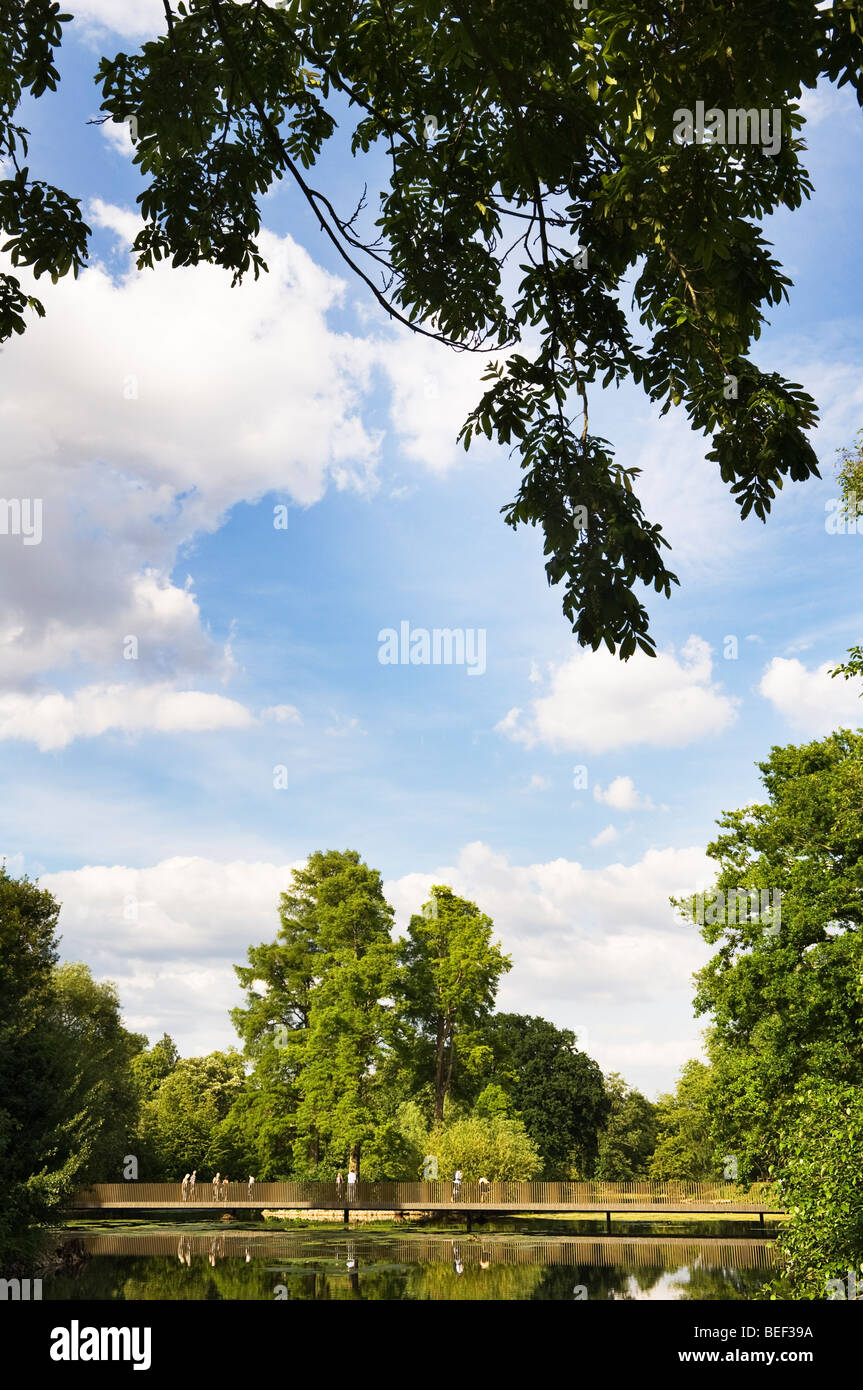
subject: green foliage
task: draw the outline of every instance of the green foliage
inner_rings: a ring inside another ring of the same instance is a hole
[[[49,893],[26,878],[13,879],[3,863],[0,867],[0,1170],[3,1174],[4,1200],[0,1208],[0,1244],[29,1220],[44,1213],[45,1204],[28,1184],[31,1176],[47,1170],[54,1144],[60,1076],[58,1059],[52,1054],[50,1039],[54,1003],[53,974],[57,959],[56,928],[59,906]]]
[[[129,1033],[121,1023],[118,990],[112,982],[96,983],[84,963],[59,965],[54,975],[55,1005],[50,1042],[64,1070],[64,1103],[72,1119],[65,1128],[70,1150],[80,1158],[75,1181],[99,1180],[103,1174],[114,1173],[119,1181],[124,1155],[128,1153],[138,1114],[138,1094],[130,1066],[147,1042],[145,1036]]]
[[[845,515],[844,520],[854,524],[855,529],[863,526],[863,429],[857,435],[853,449],[840,450],[840,465],[837,471],[837,479],[841,488]],[[832,677],[841,676],[847,679],[863,677],[863,647],[856,645],[848,650],[848,659],[829,672]]]
[[[282,895],[278,940],[248,950],[249,966],[235,969],[246,990],[247,1006],[232,1013],[254,1067],[254,1116],[265,1121],[257,1167],[267,1173],[276,1165],[305,1177],[345,1165],[349,1154],[356,1165],[362,1144],[371,1138],[386,1112],[383,1078],[396,1024],[391,998],[396,984],[396,948],[389,934],[393,912],[383,897],[380,875],[363,863],[355,851],[313,853],[304,868],[293,871],[293,889]],[[235,1143],[244,1127],[239,1110],[230,1121]]]
[[[459,1166],[466,1181],[477,1181],[482,1176],[491,1181],[527,1181],[539,1175],[541,1164],[540,1156],[520,1120],[502,1115],[474,1114],[437,1126],[429,1136],[430,1152],[437,1156],[439,1177],[450,1179]]]
[[[598,1138],[598,1153],[595,1175],[598,1179],[608,1181],[630,1181],[647,1177],[647,1166],[656,1144],[656,1119],[655,1108],[637,1089],[629,1087],[620,1074],[610,1073],[606,1079],[606,1090],[610,1107],[608,1116]]]
[[[362,1177],[368,1181],[416,1181],[421,1175],[423,1160],[427,1150],[424,1144],[405,1131],[398,1118],[384,1122],[378,1126],[363,1148],[362,1163]]]
[[[3,1175],[4,1198],[0,1214],[0,1248],[17,1239],[27,1223],[43,1220],[74,1187],[118,1168],[135,1123],[137,1098],[129,1066],[146,1039],[126,1032],[121,1023],[115,986],[95,983],[83,964],[57,965],[58,902],[26,877],[15,879],[0,864],[0,1171]]]
[[[723,832],[707,849],[718,865],[717,888],[756,888],[781,892],[780,921],[774,924],[740,911],[725,911],[711,924],[706,913],[702,934],[718,951],[697,976],[696,1011],[713,1017],[708,1042],[718,1100],[713,1112],[712,1138],[720,1152],[737,1155],[741,1180],[763,1177],[776,1158],[776,1109],[806,1079],[822,1078],[855,1085],[863,1079],[863,1049],[860,1044],[863,1009],[858,986],[861,973],[861,887],[863,883],[863,734],[843,730],[807,745],[775,747],[760,768],[769,801],[724,814],[718,823]],[[677,905],[692,914],[692,902],[681,899]],[[766,926],[779,926],[772,936]]]
[[[655,650],[637,583],[668,595],[677,577],[664,565],[661,527],[647,519],[632,486],[639,470],[615,463],[610,447],[588,429],[588,388],[633,379],[663,411],[681,404],[742,510],[765,519],[778,487],[819,473],[807,433],[818,420],[814,403],[798,385],[756,365],[749,355],[772,308],[787,298],[789,284],[758,224],[779,208],[796,209],[813,189],[804,165],[800,96],[823,78],[863,93],[859,0],[816,8],[809,0],[667,8],[634,0],[592,3],[587,13],[566,0],[501,0],[482,6],[409,3],[205,0],[166,1],[165,33],[136,52],[102,59],[97,76],[106,118],[136,120],[135,161],[145,182],[139,201],[143,224],[135,244],[139,265],[214,263],[239,279],[266,269],[259,247],[262,198],[286,177],[345,266],[390,318],[457,350],[498,352],[487,373],[488,388],[461,430],[466,448],[479,432],[518,453],[525,473],[515,500],[503,508],[507,524],[542,527],[548,583],[563,585],[563,607],[581,643],[630,655]],[[82,264],[88,235],[75,200],[17,171],[0,186],[0,216],[17,259],[57,276]],[[65,18],[49,0],[8,0],[0,6],[0,155],[26,138],[12,120],[23,90],[38,93],[57,84],[53,58]],[[780,147],[675,140],[677,110],[692,106],[694,90],[707,92],[717,108],[781,111]],[[0,281],[0,336],[22,330],[27,300],[13,277]],[[362,164],[354,197],[325,181],[336,140]],[[643,340],[635,343],[626,317],[633,295]]]
[[[140,1099],[144,1101],[152,1099],[161,1084],[174,1069],[179,1059],[179,1055],[175,1044],[166,1032],[158,1042],[136,1054],[131,1061],[131,1071]]]
[[[791,1210],[791,1220],[781,1229],[778,1244],[784,1276],[774,1287],[774,1296],[810,1299],[859,1297],[863,1278],[863,1094],[858,1086],[820,1079],[802,1085],[786,1108],[782,1121],[777,1170],[782,1193]],[[849,1290],[849,1269],[855,1276],[857,1290]],[[827,1281],[839,1281],[831,1289]]]
[[[512,1101],[502,1086],[490,1082],[479,1094],[473,1108],[474,1116],[481,1119],[512,1116],[514,1112]]]
[[[690,1060],[683,1066],[674,1093],[661,1095],[656,1102],[655,1115],[657,1130],[656,1146],[650,1160],[648,1172],[649,1179],[658,1181],[681,1180],[694,1182],[716,1180],[723,1175],[723,1165],[711,1136],[712,1117],[711,1104],[714,1097],[714,1085],[710,1068],[698,1060]]]
[[[11,177],[0,178],[0,228],[7,239],[1,244],[14,266],[30,266],[36,278],[48,273],[54,283],[71,270],[75,276],[86,261],[90,228],[83,222],[79,200],[32,176],[27,161],[29,132],[14,119],[24,93],[36,98],[56,89],[59,77],[54,58],[62,38],[62,25],[71,19],[54,0],[2,0],[0,7],[0,159],[11,166]],[[26,330],[25,312],[28,308],[44,317],[44,307],[37,298],[25,294],[18,277],[0,271],[0,343]]]
[[[577,1048],[575,1034],[540,1018],[505,1013],[492,1016],[483,1032],[494,1060],[486,1064],[489,1074],[504,1088],[542,1158],[542,1176],[552,1181],[593,1174],[597,1156],[597,1135],[610,1109],[599,1065]]]
[[[381,1112],[382,1086],[378,1074],[394,1029],[394,1008],[389,1002],[396,982],[396,948],[389,934],[394,911],[384,899],[379,872],[369,869],[355,851],[313,853],[306,869],[293,872],[316,944],[315,977],[309,992],[308,1030],[298,1082],[297,1131],[295,1150],[301,1162],[304,1155],[319,1157],[318,1146],[323,1141],[336,1159],[350,1156],[354,1166],[358,1165],[361,1146],[373,1133]]]
[[[398,982],[409,1050],[414,1056],[417,1081],[431,1080],[434,1088],[434,1119],[443,1119],[445,1101],[452,1089],[457,1063],[470,1069],[473,1050],[492,1009],[501,975],[511,968],[511,960],[492,939],[493,923],[474,903],[456,896],[448,886],[434,885],[428,915],[415,914],[411,917],[407,938],[398,942],[403,966]]]
[[[226,1147],[221,1134],[221,1127],[244,1088],[245,1070],[242,1056],[234,1050],[180,1060],[159,1086],[152,1099],[142,1104],[140,1126],[142,1177],[163,1181],[180,1181],[185,1173],[197,1169],[200,1175],[222,1169]]]

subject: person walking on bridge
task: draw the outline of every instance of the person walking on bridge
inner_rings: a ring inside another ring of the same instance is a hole
[[[190,1174],[188,1172],[184,1177],[181,1184],[182,1200],[183,1203],[187,1202],[188,1198],[188,1191],[190,1178]]]
[[[459,1197],[462,1180],[462,1170],[458,1167],[457,1167],[454,1175],[452,1189],[452,1198],[453,1202],[457,1201]]]
[[[336,1189],[337,1201],[341,1202],[343,1197],[344,1185],[344,1177],[340,1169],[337,1174],[336,1183]]]
[[[196,1170],[193,1170],[190,1177],[189,1184],[189,1196],[191,1201],[194,1201],[196,1197]]]
[[[348,1173],[347,1178],[348,1200],[351,1201],[355,1198],[357,1179],[357,1173],[352,1167]]]
[[[223,1202],[227,1201],[228,1193],[228,1186],[229,1180],[226,1175],[222,1181],[221,1194],[221,1199]]]
[[[249,1201],[253,1201],[253,1190],[255,1181],[254,1177],[250,1175],[248,1182],[248,1197]]]
[[[219,1200],[220,1188],[220,1173],[217,1172],[212,1181],[213,1193],[213,1201],[216,1202]]]

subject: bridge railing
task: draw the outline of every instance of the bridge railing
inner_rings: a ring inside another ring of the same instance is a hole
[[[180,1183],[126,1182],[94,1185],[76,1194],[71,1206],[87,1209],[110,1207],[219,1207],[245,1206],[281,1209],[341,1209],[347,1206],[365,1210],[426,1209],[437,1205],[542,1208],[626,1209],[703,1207],[740,1211],[779,1210],[776,1195],[766,1183],[743,1189],[727,1182],[698,1183],[676,1182],[494,1182],[486,1185],[464,1180],[456,1192],[451,1180],[432,1182],[358,1182],[352,1191],[345,1183],[340,1192],[333,1183],[290,1181],[249,1183],[240,1181],[219,1184],[218,1192],[209,1180],[198,1183],[194,1197],[189,1193],[184,1201]]]

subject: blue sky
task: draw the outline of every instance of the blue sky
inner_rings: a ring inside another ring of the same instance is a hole
[[[851,230],[860,225],[863,178],[859,112],[852,97],[825,89],[806,99],[813,201],[770,222],[769,234],[794,287],[752,355],[811,390],[823,412],[815,443],[824,479],[783,489],[767,526],[738,513],[683,417],[660,419],[635,389],[592,393],[591,424],[634,467],[648,516],[663,526],[681,584],[670,600],[647,596],[659,659],[622,662],[579,650],[544,575],[538,533],[505,527],[498,512],[517,489],[518,465],[488,443],[464,453],[454,439],[477,394],[482,364],[392,328],[348,278],[287,186],[265,199],[265,250],[274,273],[234,291],[217,270],[136,272],[128,257],[140,184],[121,130],[86,126],[99,107],[92,76],[100,52],[136,46],[161,5],[86,0],[63,48],[61,92],[28,110],[34,169],[83,199],[94,234],[92,266],[76,281],[40,287],[48,315],[3,352],[0,496],[44,499],[42,544],[1,536],[0,682],[1,848],[12,868],[38,874],[62,901],[63,954],[118,982],[128,1024],[155,1037],[168,1029],[186,1054],[235,1042],[226,1011],[240,1000],[230,965],[275,931],[277,897],[293,866],[317,848],[355,848],[382,873],[402,926],[435,882],[448,882],[491,914],[514,963],[498,1004],[573,1027],[599,1062],[655,1095],[700,1046],[690,975],[708,956],[694,929],[677,923],[667,898],[710,882],[704,851],[720,812],[759,797],[756,761],[780,745],[861,722],[856,689],[825,674],[861,634],[860,537],[827,533],[825,505],[835,495],[835,452],[863,426],[859,272]],[[486,667],[380,664],[378,633],[400,625],[486,633]],[[326,173],[352,207],[362,182],[350,159],[332,160]],[[277,506],[288,506],[287,530],[273,526]]]

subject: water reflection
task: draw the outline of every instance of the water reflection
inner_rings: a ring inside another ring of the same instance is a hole
[[[288,1232],[114,1232],[67,1236],[65,1240],[86,1257],[69,1273],[59,1273],[42,1282],[44,1299],[101,1300],[480,1300],[666,1299],[699,1300],[753,1298],[772,1273],[772,1243],[763,1239],[648,1236],[538,1236],[498,1231],[479,1234],[369,1233],[343,1234],[328,1229]]]

